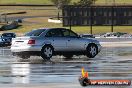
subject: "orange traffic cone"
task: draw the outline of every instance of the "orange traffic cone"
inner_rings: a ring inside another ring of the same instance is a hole
[[[81,73],[82,71],[82,77],[87,78],[89,77],[88,72],[85,72],[84,68],[83,67]]]

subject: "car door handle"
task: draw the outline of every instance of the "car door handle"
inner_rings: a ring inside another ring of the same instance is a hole
[[[54,40],[53,39],[53,41],[54,41]]]
[[[68,41],[70,41],[69,39]]]

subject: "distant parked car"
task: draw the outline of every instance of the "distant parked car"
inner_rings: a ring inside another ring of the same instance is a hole
[[[16,34],[14,33],[3,33],[1,36],[1,44],[2,46],[6,46],[11,45],[12,39],[13,38],[17,37],[16,36]]]
[[[6,25],[1,26],[0,30],[2,31],[15,29],[18,27],[19,27],[19,22],[18,21],[14,21],[8,24],[4,24]]]
[[[0,38],[0,46],[1,48],[4,44],[4,40],[3,42],[2,38]]]
[[[85,55],[90,58],[94,58],[100,51],[101,50],[101,46],[99,42],[96,40],[89,39],[83,38],[79,36],[75,33],[72,31],[68,29],[62,28],[50,28],[48,29],[40,29],[34,30],[26,34],[25,36],[21,37],[17,37],[12,40],[11,51],[14,54],[12,55],[16,55],[22,58],[28,58],[32,55],[37,55],[41,56],[44,60],[48,60],[54,55],[63,55],[67,58],[71,58],[74,55]]]
[[[122,36],[128,33],[115,32],[108,32],[103,34],[99,37],[103,38],[101,37],[110,38],[117,38]]]

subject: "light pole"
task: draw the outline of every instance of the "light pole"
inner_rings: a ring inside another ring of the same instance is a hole
[[[115,5],[115,0],[113,0],[113,5]]]
[[[114,32],[114,12],[115,4],[115,0],[113,0],[112,7],[112,21],[111,28],[111,32]]]

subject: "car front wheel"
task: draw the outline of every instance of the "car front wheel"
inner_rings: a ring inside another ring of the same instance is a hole
[[[51,57],[52,59],[53,53],[53,48],[49,45],[47,45],[43,47],[41,51],[41,57],[45,60],[50,60]]]
[[[87,48],[86,53],[87,57],[92,58],[94,58],[98,53],[98,49],[97,45],[93,44],[90,44]]]

